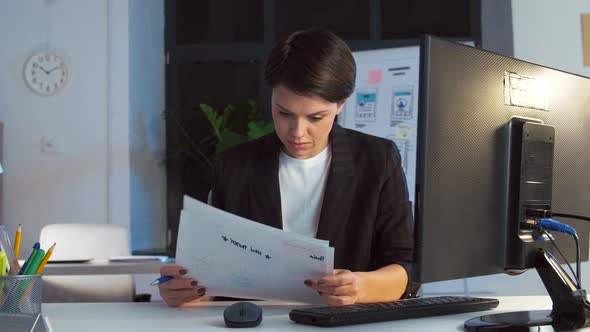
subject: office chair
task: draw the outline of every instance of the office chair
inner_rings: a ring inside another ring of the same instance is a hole
[[[74,261],[91,259],[100,260],[107,260],[113,256],[123,256],[130,255],[129,233],[127,228],[119,225],[105,224],[50,224],[43,227],[40,234],[40,241],[42,248],[49,248],[53,243],[57,243],[50,261]],[[134,302],[135,290],[132,275],[83,275],[81,276],[43,276],[43,302]]]

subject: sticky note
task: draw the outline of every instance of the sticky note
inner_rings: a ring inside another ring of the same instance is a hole
[[[378,69],[374,70],[369,70],[368,75],[368,83],[371,84],[380,84],[382,81],[383,75],[382,70]]]
[[[395,133],[395,137],[396,139],[405,140],[410,140],[412,137],[412,129],[408,127],[404,127],[400,126],[401,127],[398,127]]]
[[[584,66],[590,66],[590,13],[586,13],[588,14],[582,14],[582,30],[583,48],[583,52]]]

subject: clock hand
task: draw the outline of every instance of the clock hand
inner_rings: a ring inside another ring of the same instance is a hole
[[[40,69],[44,72],[45,72],[47,76],[50,72],[46,70],[40,65],[39,64],[39,69]]]
[[[53,68],[46,73],[49,74],[53,72],[54,71],[60,67],[58,66],[57,66]]]

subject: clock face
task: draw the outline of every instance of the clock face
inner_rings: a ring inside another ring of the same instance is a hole
[[[35,92],[41,95],[53,95],[59,91],[67,83],[68,75],[68,71],[65,62],[61,57],[49,52],[40,52],[30,57],[26,62],[24,68],[24,77],[28,87]]]

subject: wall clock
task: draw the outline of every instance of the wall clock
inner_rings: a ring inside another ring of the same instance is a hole
[[[40,95],[49,96],[54,95],[64,87],[68,80],[68,70],[65,62],[63,58],[51,52],[43,51],[35,54],[28,58],[24,66],[24,78],[27,85],[31,90]]]

